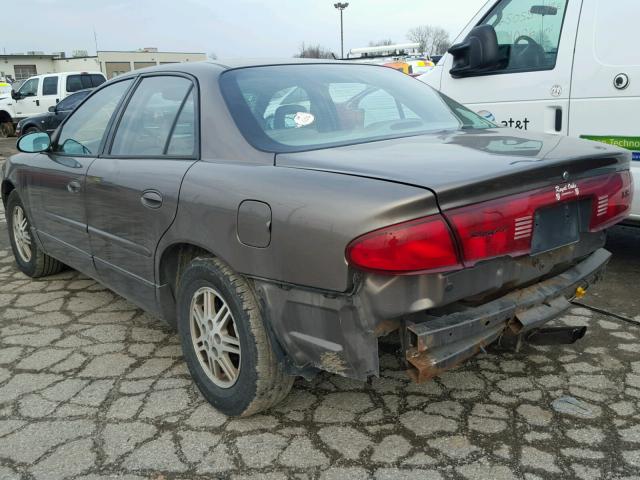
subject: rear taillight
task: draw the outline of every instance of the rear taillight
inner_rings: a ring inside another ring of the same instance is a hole
[[[524,255],[530,252],[534,226],[534,216],[537,209],[567,201],[591,198],[592,209],[590,225],[590,231],[599,231],[624,219],[630,210],[632,194],[630,172],[620,172],[610,175],[594,177],[569,183],[485,202],[445,212],[459,239],[465,266],[471,266],[479,261],[505,255],[514,256]]]
[[[371,271],[393,274],[401,274],[425,272],[433,273],[453,270],[462,268],[456,251],[455,244],[448,226],[444,219],[439,214],[394,225],[368,233],[351,241],[346,250],[346,257],[348,262],[355,267]]]

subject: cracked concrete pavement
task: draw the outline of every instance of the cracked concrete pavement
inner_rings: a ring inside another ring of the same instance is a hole
[[[0,479],[203,479],[207,478],[384,479],[640,479],[640,306],[636,289],[640,267],[640,231],[620,226],[612,231],[609,246],[615,254],[607,279],[584,299],[585,303],[637,321],[639,325],[577,306],[556,322],[560,325],[589,325],[588,337],[571,347],[525,347],[519,354],[490,351],[423,385],[411,384],[400,367],[393,342],[381,344],[381,377],[368,385],[323,373],[311,382],[298,380],[286,401],[269,412],[246,419],[228,419],[206,404],[189,377],[175,332],[94,281],[72,270],[40,280],[30,280],[16,270],[7,237],[4,212],[0,210]]]

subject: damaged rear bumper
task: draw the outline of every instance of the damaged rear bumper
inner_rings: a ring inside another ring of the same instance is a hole
[[[570,300],[574,298],[578,288],[586,289],[598,280],[604,271],[611,255],[607,250],[601,248],[573,267],[551,278],[515,291],[482,305],[468,308],[459,305],[451,307],[454,311],[433,317],[433,312],[429,314],[417,314],[407,317],[406,338],[407,342],[406,357],[408,364],[413,367],[410,372],[416,381],[420,382],[433,377],[469,358],[505,334],[517,336],[535,330],[565,311],[570,305]]]

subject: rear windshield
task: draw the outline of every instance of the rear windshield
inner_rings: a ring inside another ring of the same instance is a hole
[[[245,68],[227,71],[221,75],[221,88],[227,104],[238,127],[253,146],[261,150],[280,153],[367,142],[463,128],[491,128],[496,127],[469,110],[445,98],[423,83],[406,75],[385,67],[351,64],[304,64]]]
[[[66,85],[66,91],[70,93],[75,92],[79,90],[94,88],[100,85],[106,81],[102,75],[96,74],[75,74],[67,76]]]

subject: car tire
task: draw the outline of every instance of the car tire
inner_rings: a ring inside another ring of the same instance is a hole
[[[14,132],[14,128],[13,123],[9,122],[2,122],[4,123],[0,123],[0,138],[7,138],[13,136]]]
[[[41,132],[41,131],[38,127],[34,126],[30,126],[25,129],[23,129],[22,134],[22,135],[26,135],[28,134]]]
[[[248,416],[268,409],[285,398],[291,389],[295,377],[286,374],[283,362],[274,352],[261,310],[252,289],[246,280],[218,258],[198,257],[187,266],[180,279],[178,295],[178,330],[181,338],[183,353],[193,379],[206,400],[227,416]],[[208,312],[205,306],[207,300],[209,305]]]
[[[16,190],[10,193],[7,203],[6,217],[9,233],[10,241],[15,260],[20,271],[29,277],[36,278],[54,274],[59,272],[66,268],[64,264],[44,253],[38,246],[33,236],[31,228],[31,224],[23,204]]]

